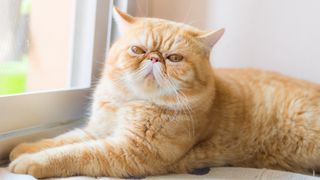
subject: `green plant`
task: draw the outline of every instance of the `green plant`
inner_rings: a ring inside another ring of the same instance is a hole
[[[14,62],[16,61],[11,61],[3,63],[0,64],[0,95],[11,94],[13,94],[25,92],[26,88],[27,65],[27,61],[25,59],[24,61]]]

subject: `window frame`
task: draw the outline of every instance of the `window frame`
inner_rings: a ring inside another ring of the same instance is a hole
[[[73,45],[71,45],[72,53],[70,68],[71,72],[69,77],[70,87],[79,87],[66,90],[55,90],[43,92],[36,92],[13,95],[0,96],[0,161],[7,158],[7,155],[14,145],[26,140],[36,140],[48,136],[52,136],[61,133],[62,129],[69,129],[82,123],[83,124],[87,118],[91,101],[89,97],[93,91],[94,85],[100,74],[101,66],[105,59],[106,52],[110,45],[113,0],[73,0],[75,4],[74,19]]]

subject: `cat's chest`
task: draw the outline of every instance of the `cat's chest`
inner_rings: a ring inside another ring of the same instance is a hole
[[[121,104],[118,109],[117,116],[122,119],[126,119],[127,122],[146,123],[157,121],[160,121],[168,119],[165,115],[165,111],[160,107],[150,102],[146,101],[136,100],[137,101],[132,101],[125,103]]]
[[[194,125],[189,119],[188,120],[189,116],[181,112],[161,107],[149,102],[140,101],[136,102],[131,102],[120,108],[117,115],[118,123],[120,123],[122,127],[133,130],[137,132],[140,132],[145,135],[156,135],[157,133],[174,134],[178,131],[184,131],[189,132],[192,125]]]

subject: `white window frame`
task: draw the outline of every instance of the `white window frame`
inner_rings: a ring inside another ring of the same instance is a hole
[[[31,141],[56,135],[73,127],[78,126],[86,121],[90,105],[90,95],[93,90],[93,85],[99,76],[105,57],[106,51],[110,45],[111,30],[112,8],[113,0],[74,0],[76,9],[74,19],[75,20],[73,44],[72,48],[73,54],[71,58],[72,62],[78,62],[69,64],[72,72],[69,78],[70,87],[76,86],[81,88],[64,90],[41,92],[28,93],[16,95],[0,96],[0,162],[7,159],[9,151],[17,144],[26,141]],[[86,87],[89,83],[91,87]]]

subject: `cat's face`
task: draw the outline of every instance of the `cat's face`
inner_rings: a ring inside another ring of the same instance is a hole
[[[136,18],[118,12],[118,23],[123,32],[121,37],[113,46],[110,52],[110,61],[106,66],[112,66],[111,70],[109,74],[117,85],[122,86],[140,98],[151,99],[163,98],[163,100],[174,101],[179,101],[176,95],[184,96],[201,92],[201,88],[205,88],[212,75],[212,72],[209,61],[209,54],[211,46],[219,39],[223,32],[214,33],[206,33],[186,25],[158,19]],[[206,36],[214,36],[209,41]]]

